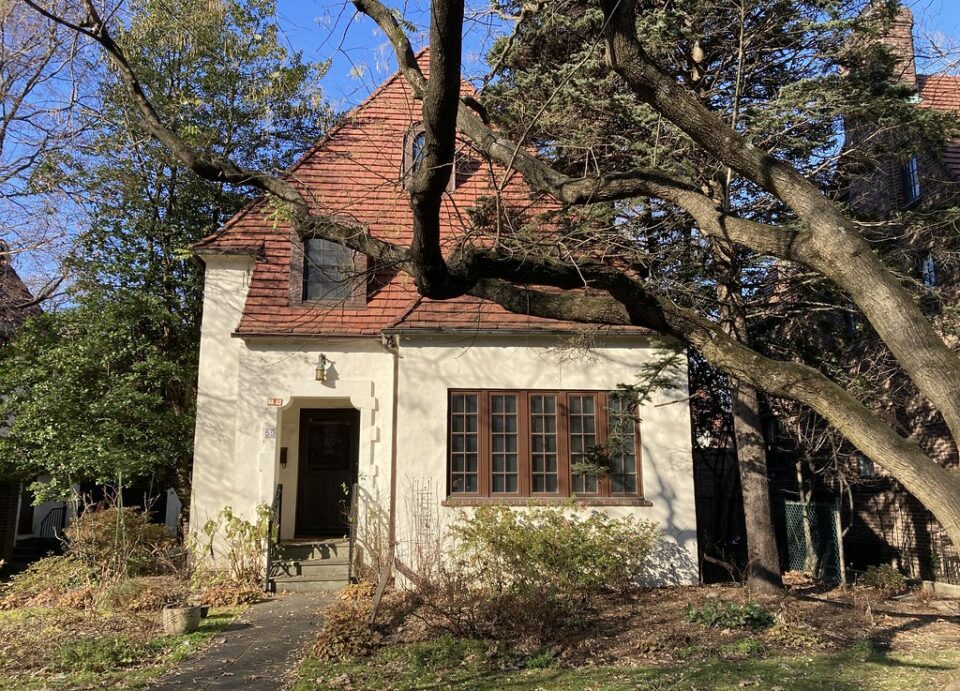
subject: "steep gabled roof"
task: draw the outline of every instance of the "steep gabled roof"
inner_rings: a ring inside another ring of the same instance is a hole
[[[423,329],[427,328],[539,330],[580,329],[582,325],[510,313],[495,304],[468,297],[440,302],[418,298],[411,276],[381,267],[373,267],[368,278],[367,303],[360,307],[345,303],[329,305],[299,304],[291,298],[293,235],[289,226],[260,199],[247,206],[215,234],[197,243],[194,248],[201,254],[240,253],[257,256],[246,302],[237,332],[241,335],[378,335],[385,329]],[[302,190],[313,212],[354,222],[378,238],[407,245],[412,238],[412,212],[402,179],[405,134],[421,119],[420,108],[405,80],[394,74],[286,173],[287,178]],[[445,195],[441,210],[442,242],[451,244],[462,239],[471,229],[468,211],[482,198],[493,196],[499,188],[503,203],[526,217],[554,208],[554,203],[534,196],[518,174],[487,165],[461,141],[456,187]]]

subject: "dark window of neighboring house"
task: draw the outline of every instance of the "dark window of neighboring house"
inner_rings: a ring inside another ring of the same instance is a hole
[[[303,301],[362,302],[362,270],[353,251],[341,245],[319,238],[309,238],[304,241],[303,250]]]
[[[636,420],[630,403],[615,393],[592,391],[475,390],[449,392],[449,494],[454,496],[498,497],[641,496],[639,437]],[[608,472],[577,472],[605,466]]]
[[[935,259],[929,252],[924,258],[921,264],[921,276],[923,285],[928,288],[936,287],[937,283],[937,275]]]
[[[919,164],[917,156],[913,154],[903,166],[903,176],[905,196],[905,200],[907,204],[912,204],[918,200],[921,195]]]
[[[859,476],[862,478],[872,478],[877,477],[877,472],[874,464],[872,460],[863,454],[858,452],[857,455]]]

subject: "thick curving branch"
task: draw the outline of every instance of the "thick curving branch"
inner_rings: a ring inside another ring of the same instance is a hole
[[[648,327],[692,345],[714,366],[755,387],[771,394],[802,403],[821,415],[858,449],[894,475],[913,495],[933,512],[955,544],[960,543],[960,475],[945,468],[924,454],[915,442],[901,437],[843,388],[816,370],[805,365],[774,360],[763,356],[723,332],[719,326],[661,296],[650,293],[639,283],[621,274],[608,277],[613,285],[608,296],[585,297],[570,293],[553,293],[517,286],[505,279],[484,279],[469,291],[472,295],[497,302],[508,309],[524,308],[528,313],[545,318],[575,320],[582,314],[583,321],[628,324]]]
[[[720,161],[786,203],[806,226],[809,235],[797,260],[823,274],[847,292],[923,394],[943,416],[956,443],[960,444],[960,356],[950,350],[894,275],[888,271],[848,218],[794,167],[755,146],[704,105],[655,64],[644,51],[636,33],[636,0],[599,0],[605,16],[605,37],[608,63],[640,97]]]

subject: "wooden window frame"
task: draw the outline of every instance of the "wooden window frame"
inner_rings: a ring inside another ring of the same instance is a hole
[[[517,504],[541,501],[552,503],[574,500],[581,503],[649,505],[643,497],[640,426],[637,421],[633,421],[634,452],[636,476],[636,492],[613,492],[609,473],[598,477],[597,492],[573,492],[573,478],[571,470],[569,401],[571,396],[588,396],[594,398],[594,416],[597,447],[607,445],[609,425],[609,392],[601,390],[466,389],[449,389],[448,393],[447,413],[446,492],[448,505],[496,502],[513,503]],[[493,493],[492,484],[493,472],[491,398],[500,395],[516,396],[517,402],[518,464],[518,491],[510,493]],[[530,397],[543,395],[556,397],[557,471],[557,492],[533,492]],[[477,395],[478,472],[476,492],[453,492],[452,437],[453,396]]]
[[[353,268],[356,278],[350,295],[345,298],[322,298],[306,299],[306,277],[305,270],[306,246],[305,239],[296,237],[292,240],[291,247],[290,278],[289,291],[289,302],[291,306],[300,306],[308,308],[317,307],[342,307],[352,309],[361,309],[367,307],[367,283],[368,257],[360,252],[353,251]]]

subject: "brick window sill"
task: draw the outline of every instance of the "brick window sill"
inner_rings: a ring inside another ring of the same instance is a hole
[[[442,506],[449,507],[465,507],[489,505],[520,506],[544,506],[572,504],[577,506],[590,507],[617,506],[650,507],[653,503],[641,497],[496,497],[465,497],[448,497],[442,501]]]

